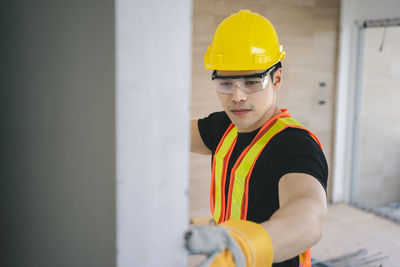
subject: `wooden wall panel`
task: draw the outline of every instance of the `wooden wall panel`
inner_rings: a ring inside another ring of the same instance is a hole
[[[211,71],[204,70],[203,55],[211,43],[215,29],[222,20],[229,15],[241,9],[249,9],[268,18],[276,28],[280,41],[287,53],[286,59],[283,63],[283,85],[278,95],[278,100],[281,108],[287,108],[296,119],[316,134],[322,143],[331,173],[332,167],[332,148],[333,140],[335,84],[339,17],[339,0],[280,0],[276,1],[246,0],[225,1],[221,0],[193,0],[193,46],[192,55],[193,59],[192,72],[192,118],[197,119],[205,116],[214,111],[221,109],[214,91],[211,85]],[[209,206],[210,157],[192,154],[191,158],[190,195],[190,216],[210,215]],[[318,105],[320,99],[325,100],[325,105]],[[319,88],[320,82],[325,83],[325,87]],[[333,182],[329,181],[328,190]]]

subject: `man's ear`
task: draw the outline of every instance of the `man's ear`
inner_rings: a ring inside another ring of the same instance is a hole
[[[273,87],[274,91],[278,91],[280,88],[282,84],[282,68],[279,68],[274,72],[273,77]]]

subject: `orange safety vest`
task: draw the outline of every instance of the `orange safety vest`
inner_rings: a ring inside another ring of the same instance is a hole
[[[225,186],[228,163],[237,139],[237,128],[231,123],[225,132],[214,154],[212,168],[212,176],[210,194],[210,205],[212,214],[214,221],[218,224],[231,219],[239,219],[246,220],[247,217],[248,203],[249,181],[255,164],[259,156],[269,141],[277,134],[288,127],[303,129],[307,131],[315,140],[322,149],[322,147],[316,136],[305,128],[291,117],[287,109],[282,109],[283,112],[271,118],[259,131],[251,143],[246,147],[238,158],[231,171],[230,180],[230,184],[227,202],[227,207],[225,207]],[[300,263],[298,267],[311,267],[311,247],[299,256]]]

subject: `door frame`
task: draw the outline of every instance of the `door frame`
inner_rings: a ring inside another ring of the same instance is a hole
[[[361,19],[357,20],[352,17],[351,10],[352,7],[350,1],[343,1],[341,20],[342,27],[340,36],[339,47],[339,59],[337,69],[337,89],[335,119],[334,152],[333,159],[334,164],[333,169],[333,178],[330,201],[333,203],[343,202],[356,204],[357,199],[358,169],[358,157],[362,92],[362,82],[365,30],[369,27],[384,27],[397,26],[400,22],[400,18],[396,17],[379,19]]]

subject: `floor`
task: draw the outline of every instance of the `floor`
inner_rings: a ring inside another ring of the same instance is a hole
[[[342,203],[328,206],[328,214],[324,229],[324,235],[320,242],[312,248],[312,257],[314,261],[319,260],[327,265],[315,264],[312,266],[334,266],[347,267],[366,266],[370,267],[374,266],[395,267],[400,267],[400,224],[394,222],[377,216],[369,212]]]

